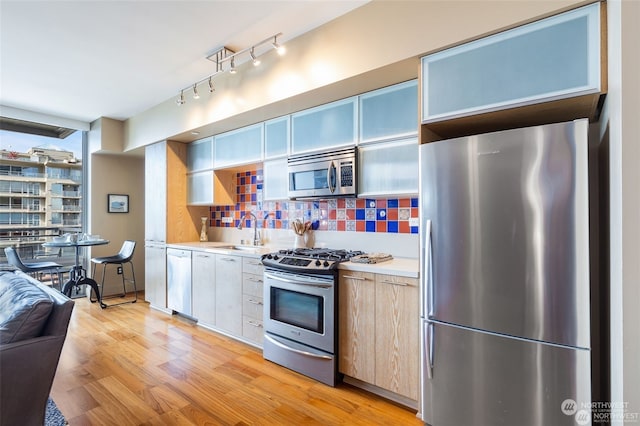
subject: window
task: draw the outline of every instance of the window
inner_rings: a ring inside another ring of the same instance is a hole
[[[50,240],[52,236],[74,231],[82,232],[83,171],[82,150],[86,137],[86,132],[76,131],[68,131],[54,137],[47,137],[16,131],[0,130],[0,211],[0,243],[5,246],[16,246],[20,255],[26,258],[40,256],[45,252],[40,243]],[[55,259],[57,263],[73,264],[74,251],[72,247],[69,252],[64,251],[59,254],[66,259]],[[4,252],[0,250],[0,263],[5,263]]]

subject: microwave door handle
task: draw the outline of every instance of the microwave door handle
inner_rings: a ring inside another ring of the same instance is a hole
[[[332,160],[327,170],[327,179],[328,187],[331,193],[335,193],[334,192],[336,188],[333,183],[336,169],[333,161]]]

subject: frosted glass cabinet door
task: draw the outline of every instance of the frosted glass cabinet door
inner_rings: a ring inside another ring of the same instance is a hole
[[[284,200],[288,198],[287,193],[288,187],[287,158],[282,158],[280,159],[264,161],[263,166],[263,200]]]
[[[599,92],[601,80],[600,71],[600,3],[590,5],[427,56],[422,58],[422,122],[426,123],[468,115]]]
[[[279,156],[283,156],[288,154],[289,138],[289,122],[290,124],[289,116],[278,118],[271,120],[265,122],[264,133],[265,131],[264,158],[267,159]]]
[[[213,137],[209,137],[190,143],[187,147],[187,171],[190,172],[214,168],[213,167]]]
[[[217,168],[234,165],[248,164],[261,161],[262,157],[263,125],[262,122],[257,124],[249,126],[225,133],[214,136],[214,166]]]
[[[379,143],[360,146],[359,151],[359,167],[358,196],[412,195],[418,193],[418,177],[419,165],[418,161],[419,145],[415,137],[398,142]]]
[[[418,128],[418,93],[417,80],[413,80],[364,94],[359,97],[360,131],[360,141],[365,142],[393,138],[404,137],[417,134]]]
[[[213,169],[208,171],[192,173],[187,175],[187,205],[214,205],[214,191],[213,187],[214,175]]]
[[[297,153],[331,147],[335,147],[354,144],[356,140],[356,97],[331,103],[297,113],[291,116],[292,138],[292,153]]]

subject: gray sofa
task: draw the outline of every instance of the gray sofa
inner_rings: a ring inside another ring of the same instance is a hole
[[[0,426],[11,425],[43,425],[47,401],[52,385],[65,339],[74,303],[71,299],[21,272],[0,272]]]

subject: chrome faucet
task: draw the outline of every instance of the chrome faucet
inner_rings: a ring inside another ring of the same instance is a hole
[[[261,239],[257,229],[257,220],[258,220],[254,213],[250,212],[245,212],[241,217],[237,229],[242,230],[243,228],[243,221],[244,217],[248,214],[253,218],[253,228],[254,230],[253,245],[257,246],[261,245]]]

